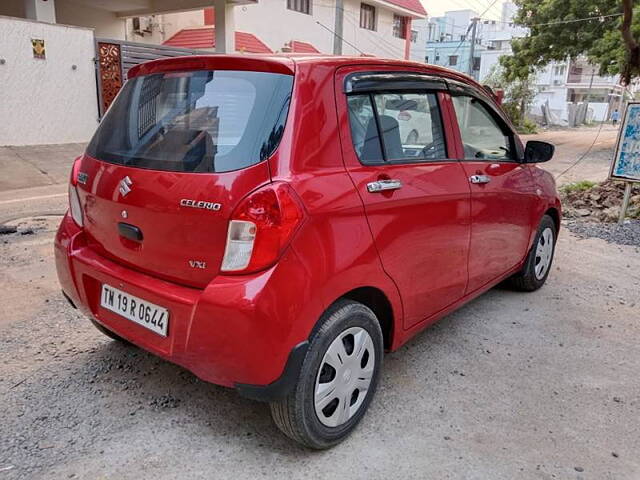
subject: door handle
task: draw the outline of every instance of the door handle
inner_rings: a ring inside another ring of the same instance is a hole
[[[373,193],[392,190],[396,190],[402,188],[402,181],[395,179],[384,179],[373,182],[367,183],[367,188],[368,192]]]
[[[469,177],[469,181],[473,184],[486,184],[490,182],[491,180],[489,176],[485,175],[473,175]]]

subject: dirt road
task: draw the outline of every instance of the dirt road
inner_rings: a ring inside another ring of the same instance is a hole
[[[522,136],[523,141],[532,140],[539,140],[553,143],[556,147],[554,158],[543,166],[556,176],[563,175],[556,180],[560,184],[583,180],[589,180],[599,182],[607,178],[611,161],[615,152],[615,145],[620,128],[605,124],[603,126],[585,127],[577,129],[569,129],[542,131],[538,134]]]
[[[19,232],[0,236],[0,286],[3,314],[0,320],[0,402],[3,412],[0,428],[0,479],[258,478],[541,479],[640,479],[640,381],[640,247],[612,245],[597,239],[579,240],[564,229],[559,239],[556,262],[548,283],[540,292],[524,295],[497,288],[437,324],[397,352],[386,356],[381,387],[363,423],[345,443],[327,452],[309,452],[290,443],[271,423],[267,406],[242,399],[231,390],[205,384],[186,371],[131,346],[121,345],[102,336],[60,296],[55,274],[51,246],[58,216],[42,216],[28,220],[12,220]],[[64,196],[40,198],[65,192],[66,186],[54,184],[48,191],[22,190],[0,192],[0,217],[19,217],[45,206],[50,211],[65,208]]]

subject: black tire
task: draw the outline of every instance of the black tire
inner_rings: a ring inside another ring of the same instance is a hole
[[[353,431],[364,415],[375,393],[379,378],[383,353],[383,338],[379,322],[372,310],[360,303],[347,300],[342,300],[337,302],[324,313],[310,340],[310,345],[302,366],[296,385],[290,394],[281,400],[270,404],[272,418],[281,431],[296,442],[313,449],[324,449],[334,446],[343,440]],[[373,372],[365,397],[360,406],[346,422],[334,427],[329,427],[322,423],[316,413],[314,402],[314,392],[320,369],[324,356],[332,342],[347,330],[353,327],[360,327],[368,333],[372,341],[374,353]]]
[[[531,292],[537,290],[543,286],[547,279],[552,267],[557,237],[557,230],[554,220],[548,215],[544,215],[541,221],[532,246],[522,270],[508,280],[508,284],[515,290],[526,292]],[[554,239],[551,243],[551,257],[547,268],[541,276],[536,275],[536,267],[539,257],[535,254],[544,232],[548,229],[551,231]]]
[[[131,343],[110,330],[106,328],[97,322],[93,319],[90,319],[92,323],[96,328],[98,330],[103,334],[108,337],[112,339],[127,345],[131,345]]]

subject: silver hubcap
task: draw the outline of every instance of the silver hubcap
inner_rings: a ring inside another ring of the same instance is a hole
[[[536,248],[535,267],[535,275],[538,280],[542,279],[546,274],[551,263],[553,252],[553,233],[550,228],[546,228],[542,233],[540,237]]]
[[[356,413],[363,403],[369,389],[374,371],[375,359],[375,354],[373,342],[367,331],[359,327],[352,327],[339,334],[330,345],[321,362],[315,383],[314,400],[315,412],[321,423],[328,427],[336,427],[346,422]]]

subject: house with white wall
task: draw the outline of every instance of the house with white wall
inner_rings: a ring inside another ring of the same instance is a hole
[[[542,106],[548,104],[550,111],[561,121],[568,121],[572,105],[588,102],[591,113],[590,118],[596,121],[606,121],[614,109],[620,107],[624,89],[620,84],[619,76],[599,76],[597,67],[590,65],[584,57],[550,64],[536,72],[535,88],[537,92],[529,112],[535,116],[542,116]],[[426,62],[444,66],[469,74],[470,51],[469,24],[479,15],[475,10],[467,9],[445,12],[445,16],[430,18],[427,22]],[[500,20],[485,18],[478,19],[473,75],[482,83],[492,72],[502,56],[512,54],[512,39],[524,37],[529,34],[528,29],[514,24],[513,19],[517,12],[517,6],[510,2],[504,2]]]
[[[607,121],[614,110],[622,108],[626,89],[621,85],[619,76],[599,76],[598,67],[590,64],[585,58],[572,59],[568,58],[565,62],[555,62],[538,71],[536,77],[536,86],[538,91],[531,108],[531,113],[535,115],[542,115],[542,105],[548,105],[551,112],[559,119],[565,121],[569,120],[571,104],[588,103],[591,114],[588,119],[596,121]]]
[[[480,35],[481,41],[485,48],[481,55],[479,78],[481,82],[488,76],[499,62],[499,58],[504,55],[512,55],[511,41],[515,38],[526,37],[529,33],[528,29],[513,23],[513,19],[517,11],[517,5],[506,1],[502,6],[502,11],[500,20],[483,19],[480,23]]]
[[[235,9],[233,21],[237,40],[242,36],[252,35],[272,52],[283,52],[298,51],[305,53],[318,52],[328,54],[338,53],[348,55],[369,55],[388,58],[409,58],[412,35],[412,22],[426,17],[426,12],[420,0],[374,0],[368,1],[342,0],[342,9],[337,9],[335,0],[259,0],[258,2]],[[136,21],[137,28],[133,28],[133,18],[127,22],[127,38],[138,42],[174,45],[189,48],[215,49],[215,38],[211,42],[215,29],[215,8],[203,10],[160,15]],[[337,25],[336,14],[342,11],[341,27]],[[140,24],[148,26],[147,31],[138,29]],[[242,45],[236,45],[236,50],[242,52]],[[336,42],[340,45],[340,51],[336,51]],[[336,33],[343,39],[336,41]]]
[[[106,1],[102,0],[0,0],[0,113],[0,145],[19,145],[85,142],[89,140],[99,121],[99,93],[96,83],[97,58],[96,37],[104,37],[122,40],[126,35],[126,18],[203,9],[214,3],[218,5],[217,34],[223,39],[218,44],[220,51],[229,48],[228,19],[233,16],[233,8],[253,3],[258,0],[134,0]],[[122,76],[122,71],[113,74]]]
[[[429,22],[427,17],[422,19],[417,19],[412,22],[410,54],[410,59],[419,62],[426,63],[427,52],[427,44],[429,28]]]
[[[485,48],[481,42],[480,26],[472,49],[472,36],[470,32],[471,23],[479,14],[470,8],[462,10],[447,11],[444,16],[430,18],[427,27],[427,37],[425,57],[426,63],[447,67],[471,75],[477,79],[480,68],[482,52]]]

